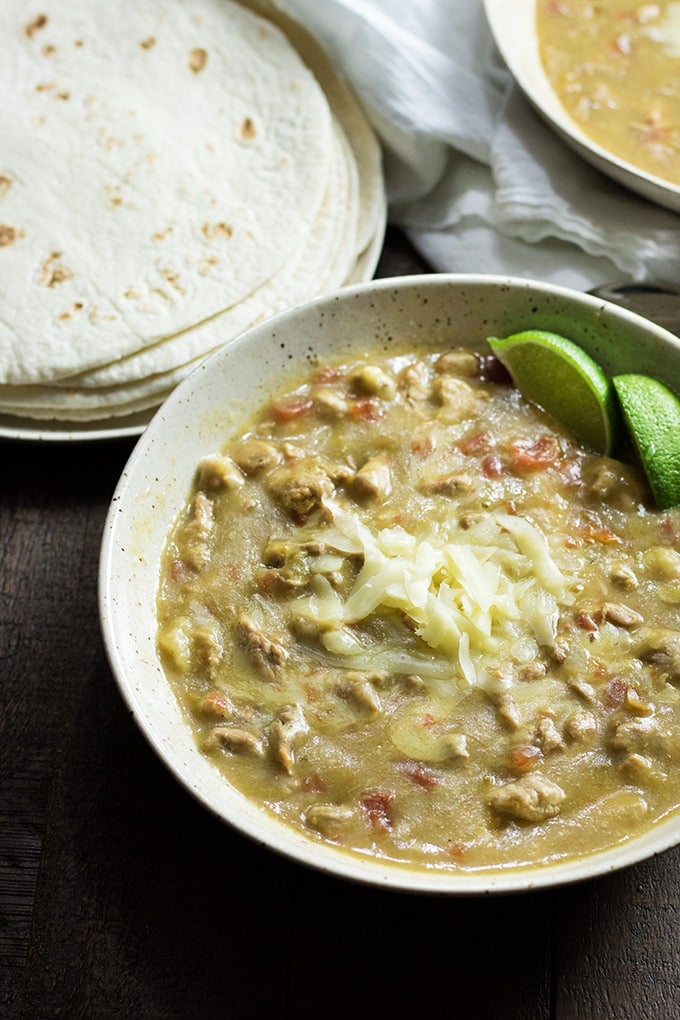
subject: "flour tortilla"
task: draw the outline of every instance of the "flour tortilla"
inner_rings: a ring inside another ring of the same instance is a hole
[[[58,421],[80,423],[94,423],[102,420],[101,409],[80,409],[62,408],[58,409],[35,407],[28,412],[21,406],[14,407],[8,405],[0,409],[0,415],[12,415],[19,418],[27,418],[45,421]],[[169,396],[174,386],[156,395],[150,395],[131,401],[112,406],[106,415],[106,419],[120,418],[156,409]]]
[[[82,405],[79,391],[93,388],[109,389],[100,406],[112,406],[116,388],[137,383],[143,386],[147,376],[157,382],[159,375],[174,373],[178,366],[187,366],[182,378],[207,355],[257,322],[290,306],[341,286],[354,268],[358,212],[358,187],[357,172],[347,141],[336,121],[334,137],[334,160],[325,198],[316,220],[303,243],[284,269],[238,305],[191,329],[111,364],[57,381],[50,387],[31,387],[30,396],[27,387],[0,387],[0,411],[7,404],[24,406],[25,412],[41,398],[43,406],[65,407],[70,399],[74,408]],[[67,390],[70,395],[65,400],[55,392],[59,388]]]
[[[41,1],[41,17],[31,16],[22,0],[2,0],[0,18],[4,57],[0,65],[0,122],[4,154],[0,168],[0,383],[43,383],[108,363],[192,326],[243,300],[278,272],[307,235],[319,212],[331,167],[332,121],[326,96],[287,39],[276,27],[230,0],[116,0]]]
[[[319,43],[302,25],[295,21],[277,5],[276,0],[240,0],[252,11],[268,18],[284,32],[321,86],[335,115],[338,119],[353,151],[357,167],[360,188],[359,225],[356,243],[356,252],[359,257],[370,247],[377,233],[381,231],[385,210],[385,187],[382,166],[382,153],[376,134],[354,96],[346,81],[336,69]]]
[[[215,349],[254,323],[295,303],[339,286],[353,268],[357,225],[358,177],[350,146],[336,123],[336,158],[329,182],[326,199],[306,241],[287,269],[236,306],[185,332],[110,365],[47,385],[0,385],[0,412],[32,417],[65,419],[71,414],[75,420],[93,420],[104,415],[128,413],[131,405],[135,411],[158,403]]]

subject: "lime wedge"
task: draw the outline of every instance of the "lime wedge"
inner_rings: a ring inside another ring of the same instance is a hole
[[[493,352],[506,368],[520,392],[528,399],[539,405],[570,431],[586,446],[601,454],[611,454],[617,444],[620,432],[620,417],[615,394],[611,383],[599,365],[577,344],[555,333],[539,330],[530,330],[517,333],[502,339],[490,336],[488,342]]]
[[[625,422],[636,447],[658,509],[665,510],[680,504],[680,400],[672,391],[656,379],[641,374],[626,374],[613,377],[612,382],[619,401]]]

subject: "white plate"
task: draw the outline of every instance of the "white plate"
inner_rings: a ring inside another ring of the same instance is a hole
[[[137,443],[114,494],[104,530],[99,575],[100,618],[107,655],[119,688],[138,726],[169,770],[206,808],[249,837],[297,861],[340,876],[385,887],[435,893],[483,893],[536,888],[579,880],[629,865],[680,842],[680,813],[638,838],[596,855],[516,870],[500,867],[479,872],[422,870],[354,856],[286,826],[235,790],[199,749],[160,664],[156,650],[156,603],[161,557],[168,534],[189,493],[199,459],[219,449],[272,393],[308,372],[311,365],[408,338],[416,348],[482,342],[489,334],[504,335],[533,325],[566,333],[598,359],[607,372],[652,371],[680,392],[680,339],[621,308],[565,288],[505,277],[430,275],[380,280],[346,289],[272,317],[238,338],[201,364],[166,400]]]
[[[99,419],[94,421],[79,423],[68,421],[41,420],[0,414],[0,439],[40,442],[66,443],[111,440],[141,435],[159,408],[155,406],[149,410],[132,415]],[[347,284],[354,284],[370,281],[373,277],[383,249],[387,219],[387,208],[384,202],[375,233],[370,244],[360,256]]]
[[[614,155],[595,143],[582,132],[563,107],[547,78],[540,59],[536,28],[536,0],[484,0],[486,16],[495,42],[508,68],[525,95],[547,121],[575,151],[598,169],[616,181],[657,204],[680,212],[680,186],[674,185],[646,172]]]

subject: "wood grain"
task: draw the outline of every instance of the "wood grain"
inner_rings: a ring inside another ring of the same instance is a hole
[[[99,635],[96,594],[99,545],[108,502],[134,442],[125,441],[76,447],[0,443],[3,482],[0,488],[0,820],[0,1015],[4,1018],[268,1018],[496,1017],[521,1020],[674,1017],[680,1015],[678,937],[680,850],[625,871],[568,889],[492,898],[446,899],[374,890],[309,871],[250,842],[207,813],[170,777],[132,722],[112,680]],[[427,270],[400,233],[390,231],[379,275],[396,275]]]

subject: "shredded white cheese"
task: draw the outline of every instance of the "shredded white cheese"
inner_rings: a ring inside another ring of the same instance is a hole
[[[488,519],[479,529],[457,530],[448,535],[433,534],[419,539],[399,526],[376,531],[329,500],[334,526],[323,536],[325,542],[340,553],[363,556],[363,563],[353,586],[344,601],[323,576],[315,575],[312,595],[297,599],[297,611],[326,626],[322,639],[327,649],[336,655],[357,655],[366,649],[348,626],[364,620],[381,607],[400,610],[413,622],[416,633],[432,648],[456,661],[461,680],[471,685],[486,685],[485,671],[475,668],[474,653],[495,653],[509,637],[515,641],[528,632],[539,645],[553,645],[559,604],[570,604],[569,580],[556,563],[545,537],[536,524],[526,519],[505,514],[490,515],[493,527],[490,533]]]

